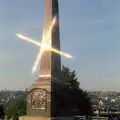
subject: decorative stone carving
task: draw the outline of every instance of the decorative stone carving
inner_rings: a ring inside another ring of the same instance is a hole
[[[32,109],[36,109],[45,110],[47,109],[47,90],[39,88],[40,89],[36,89],[32,90],[33,91],[29,94],[28,98],[28,102],[30,103]]]

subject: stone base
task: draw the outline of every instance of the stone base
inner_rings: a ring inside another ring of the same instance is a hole
[[[27,92],[28,92],[27,97],[27,116],[43,116],[47,117],[51,116],[51,98],[52,100],[51,95],[51,78],[42,78],[44,79],[40,79],[35,82],[35,84],[34,84],[29,88]]]
[[[41,116],[23,116],[18,118],[20,119],[18,120],[50,120],[50,118]]]

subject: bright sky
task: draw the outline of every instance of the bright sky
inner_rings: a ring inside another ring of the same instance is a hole
[[[60,0],[60,22],[61,42],[61,46],[62,50],[70,53],[74,56],[74,60],[70,60],[62,57],[62,63],[67,66],[71,68],[76,70],[78,74],[80,83],[80,87],[87,90],[115,90],[120,91],[120,44],[120,6],[120,0],[66,0]],[[35,80],[35,76],[31,74],[33,64],[35,60],[39,50],[39,48],[31,44],[25,42],[17,38],[14,33],[18,32],[23,33],[36,40],[41,40],[42,36],[43,14],[43,0],[0,0],[0,89],[22,89],[26,88],[32,84]]]

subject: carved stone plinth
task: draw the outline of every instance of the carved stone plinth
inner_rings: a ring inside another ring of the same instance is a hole
[[[35,84],[34,84],[28,89],[27,102],[27,115],[30,116],[41,116],[39,115],[43,116],[48,117],[52,116],[50,114],[51,97],[51,78],[47,78],[49,79],[41,79],[37,80]]]

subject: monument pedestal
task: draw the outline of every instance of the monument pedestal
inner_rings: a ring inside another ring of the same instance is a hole
[[[31,86],[28,90],[27,99],[27,115],[30,116],[39,116],[50,117],[51,115],[51,78],[49,77],[47,78],[39,78],[36,82],[36,83]]]
[[[49,119],[51,116],[51,79],[50,77],[48,78],[41,78],[43,79],[39,78],[27,91],[27,115],[25,116],[20,117],[19,119],[22,120],[49,120]]]

